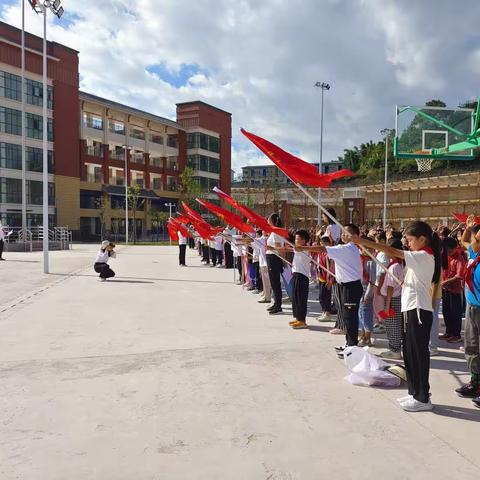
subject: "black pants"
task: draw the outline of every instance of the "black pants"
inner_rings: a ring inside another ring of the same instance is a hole
[[[186,245],[179,245],[179,265],[185,265]]]
[[[220,265],[222,265],[223,261],[223,250],[216,250],[216,255],[217,263]]]
[[[0,258],[2,258],[4,246],[4,240],[0,240]]]
[[[295,272],[292,276],[293,287],[292,302],[293,318],[299,321],[305,322],[306,317],[307,313],[308,302],[309,284],[309,278],[304,275],[300,273]]]
[[[461,335],[462,317],[463,310],[462,299],[462,293],[453,293],[444,289],[442,293],[442,308],[446,329],[446,335],[455,336],[459,337]]]
[[[260,272],[259,262],[257,261],[255,262],[253,262],[255,278],[255,285],[257,290],[259,291],[263,291],[263,287],[262,278]]]
[[[202,261],[205,261],[207,265],[208,264],[210,263],[210,249],[208,245],[202,245],[202,253],[203,251]]]
[[[94,267],[95,272],[99,273],[99,277],[102,278],[110,278],[115,276],[115,272],[111,269],[107,263],[96,263],[95,262]]]
[[[322,311],[328,313],[332,313],[332,290],[328,287],[326,282],[319,282],[319,301]]]
[[[403,345],[403,356],[407,375],[408,393],[414,397],[418,401],[425,403],[429,402],[429,392],[430,388],[429,383],[430,354],[429,350],[430,332],[432,324],[433,316],[432,312],[419,309],[421,324],[418,317],[417,309],[404,312],[405,324],[405,329]]]
[[[281,308],[282,304],[282,295],[281,278],[281,274],[283,271],[283,262],[281,258],[276,255],[272,254],[266,255],[269,277],[272,289],[274,299],[274,303],[273,308],[277,309]]]
[[[189,237],[188,240],[188,244],[190,249],[194,249],[195,247],[195,242],[193,238]]]
[[[225,268],[229,269],[233,268],[233,254],[230,243],[226,242],[224,246],[225,254]]]
[[[215,250],[216,249],[211,247],[209,248],[210,252],[210,256],[213,266],[216,266],[217,262],[217,251]]]
[[[363,294],[363,288],[360,280],[339,284],[341,302],[340,307],[342,311],[342,316],[346,332],[346,342],[347,346],[356,346],[358,343],[358,332],[359,320],[358,318],[359,304]]]
[[[242,258],[241,256],[237,256],[236,259],[236,267],[238,271],[239,275],[239,281],[243,282],[242,275]]]

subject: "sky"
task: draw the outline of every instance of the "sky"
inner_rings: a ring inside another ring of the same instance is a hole
[[[474,0],[263,0],[62,0],[66,15],[60,20],[49,17],[48,38],[80,51],[80,86],[82,90],[175,120],[175,103],[201,100],[233,113],[232,166],[238,173],[244,165],[267,164],[268,160],[240,134],[240,126],[264,137],[307,161],[319,162],[321,89],[313,87],[317,81],[330,83],[331,88],[324,96],[323,162],[334,160],[345,150],[368,140],[380,140],[380,130],[395,127],[395,104],[422,105],[426,100],[439,99],[453,106],[480,95],[480,1]],[[21,27],[21,0],[0,0],[0,20]],[[26,30],[41,36],[43,22],[27,7]]]

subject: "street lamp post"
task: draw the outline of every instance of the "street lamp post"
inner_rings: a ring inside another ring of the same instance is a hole
[[[380,131],[381,135],[385,137],[385,155],[384,178],[384,189],[383,212],[383,229],[386,230],[387,218],[387,199],[388,177],[388,147],[389,137],[393,134],[395,130],[386,128]]]
[[[36,13],[43,14],[43,76],[42,80],[43,84],[43,127],[42,131],[43,147],[43,173],[42,177],[43,183],[43,257],[44,273],[49,273],[49,218],[48,211],[49,207],[48,196],[48,115],[47,107],[48,99],[47,74],[47,10],[51,10],[60,19],[65,10],[61,6],[61,0],[29,0],[29,2]]]
[[[328,83],[322,82],[317,81],[314,85],[316,87],[321,88],[321,120],[320,143],[320,156],[319,169],[319,173],[322,174],[323,154],[323,127],[324,105],[324,91],[331,88]],[[317,223],[320,227],[321,223],[321,211],[320,206],[317,211]],[[318,202],[321,203],[321,188],[318,188]]]
[[[176,204],[169,202],[171,203],[165,203],[165,206],[169,207],[169,217],[172,218],[172,208],[177,206],[176,205]],[[170,246],[172,242],[171,239],[170,237],[170,239]]]
[[[128,212],[128,167],[127,163],[128,153],[129,148],[128,145],[123,145],[122,147],[124,150],[124,166],[125,174],[124,172],[125,194],[125,244],[128,245],[128,231],[129,227]]]
[[[22,176],[21,180],[22,184],[22,238],[25,243],[26,236],[27,218],[26,220],[27,210],[26,177],[26,141],[25,134],[26,130],[25,119],[25,97],[26,91],[25,72],[25,0],[22,0],[22,21],[21,44],[21,114],[22,136],[21,150],[22,160]]]

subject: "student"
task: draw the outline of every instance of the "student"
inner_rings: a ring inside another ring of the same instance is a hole
[[[283,238],[279,235],[273,232],[267,238],[266,255],[270,282],[273,293],[274,304],[266,310],[272,315],[281,314],[282,312],[282,299],[281,276],[283,269],[283,260],[275,254],[274,249],[279,247],[283,247],[285,243]],[[281,228],[282,224],[280,217],[277,213],[272,213],[267,220],[270,225]]]
[[[259,261],[261,245],[259,241],[263,234],[262,230],[256,230],[255,235],[256,241],[252,243],[252,247],[253,255],[252,262],[255,288],[251,293],[257,294],[262,293],[263,289],[262,281],[260,272]]]
[[[97,253],[94,264],[94,268],[95,272],[99,273],[99,281],[106,281],[107,279],[115,276],[115,272],[109,267],[108,262],[110,258],[116,258],[116,254],[114,250],[115,245],[107,240],[104,240],[101,245],[100,249]]]
[[[258,303],[271,303],[271,297],[272,293],[268,270],[267,260],[266,255],[266,247],[267,237],[262,231],[262,234],[258,240],[259,256],[259,266],[262,282],[263,291],[262,295],[258,301]]]
[[[225,268],[228,269],[232,269],[234,266],[234,260],[231,243],[229,241],[225,241],[224,245],[225,261]],[[229,239],[235,232],[234,230],[230,228],[230,225],[226,225],[228,226],[225,228],[223,233],[225,233],[226,234]]]
[[[2,224],[0,221],[0,261],[5,261],[5,258],[3,258],[3,254],[4,244],[5,235]]]
[[[332,289],[335,279],[331,274],[320,268],[318,273],[319,295],[319,301],[322,311],[320,315],[316,318],[320,322],[327,322],[331,321],[332,309]],[[328,258],[326,251],[319,253],[317,259],[318,263],[327,270],[334,273],[334,262]],[[323,236],[321,239],[321,243],[326,246],[331,246],[331,240],[329,236]]]
[[[449,343],[459,343],[462,341],[461,337],[462,317],[463,307],[462,303],[463,297],[463,281],[465,265],[466,263],[462,253],[458,248],[458,241],[451,237],[445,237],[443,241],[442,290],[442,310],[446,329],[445,334],[441,337]]]
[[[218,234],[214,237],[215,247],[216,257],[217,263],[217,267],[221,267],[223,263],[223,256],[224,258],[223,251],[223,246],[224,242],[223,237],[219,234]]]
[[[480,261],[480,225],[475,223],[475,217],[472,215],[467,218],[466,228],[462,236],[462,245],[468,250],[468,263],[465,275],[466,293],[467,308],[464,337],[465,341],[464,345],[465,355],[468,367],[471,373],[471,379],[469,383],[460,387],[455,390],[458,395],[468,398],[472,398],[474,405],[480,408],[480,269],[479,265]]]
[[[428,224],[422,221],[415,221],[404,231],[410,251],[399,250],[385,244],[378,244],[356,237],[352,238],[355,243],[382,251],[392,258],[405,259],[405,275],[402,289],[401,306],[405,322],[405,330],[403,348],[403,355],[407,375],[408,391],[409,395],[398,400],[403,409],[410,412],[429,411],[433,408],[430,398],[429,371],[430,366],[429,343],[430,331],[432,324],[433,309],[431,293],[431,283],[437,281],[441,274],[441,257],[439,239]]]
[[[329,258],[335,261],[335,273],[338,284],[340,297],[341,301],[339,314],[345,323],[346,333],[346,346],[356,346],[358,343],[358,313],[360,301],[363,294],[363,290],[361,280],[363,274],[359,248],[351,241],[351,236],[358,237],[359,233],[359,228],[353,224],[347,224],[344,231],[341,236],[343,244],[335,246],[324,246],[298,247],[302,251],[310,251],[319,252],[326,251]],[[335,347],[341,358],[344,347]]]
[[[307,329],[306,318],[308,303],[309,281],[309,276],[311,259],[308,253],[297,251],[297,247],[303,247],[307,245],[310,239],[309,233],[305,229],[301,229],[295,232],[295,246],[292,264],[292,306],[293,320],[289,324],[294,329]],[[277,249],[282,252],[292,251],[290,247]]]
[[[358,346],[362,347],[367,346],[372,346],[371,336],[373,329],[373,306],[372,304],[374,295],[376,276],[376,264],[368,255],[362,254],[361,256],[363,272],[362,281],[363,294],[360,302],[359,311],[359,337]]]
[[[339,226],[329,217],[324,213],[322,215],[322,222],[327,224],[324,235],[322,236],[328,236],[332,245],[335,245],[339,243],[341,236],[341,230]],[[336,218],[336,211],[332,208],[327,208],[327,212],[334,218]]]
[[[383,358],[397,360],[401,359],[402,340],[404,331],[403,324],[403,319],[401,307],[401,301],[402,287],[394,279],[392,275],[401,281],[403,281],[404,275],[404,266],[402,260],[392,256],[387,255],[390,261],[387,268],[391,275],[385,274],[384,281],[381,290],[381,294],[385,299],[385,309],[379,313],[380,317],[384,319],[384,324],[386,331],[388,342],[389,350],[379,355]],[[402,251],[402,241],[393,238],[386,243],[391,247]]]
[[[382,320],[379,316],[379,312],[385,309],[385,299],[381,294],[381,289],[385,276],[385,272],[382,268],[377,268],[376,273],[376,278],[373,302],[374,330],[375,333],[385,333],[385,328],[380,321]],[[375,241],[378,244],[386,244],[386,233],[382,230],[378,230],[374,235]],[[376,258],[380,263],[386,267],[389,262],[389,260],[386,254],[379,249],[376,254]]]
[[[217,263],[216,247],[216,243],[214,237],[208,240],[208,246],[209,250],[210,258],[212,262],[211,267],[215,267]]]
[[[186,250],[187,244],[187,237],[183,235],[179,230],[177,233],[178,237],[179,255],[179,265],[182,266],[186,266],[185,261]]]

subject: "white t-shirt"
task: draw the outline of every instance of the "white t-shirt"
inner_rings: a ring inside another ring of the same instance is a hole
[[[234,235],[236,234],[232,235],[232,244],[231,242],[233,256],[236,257],[240,256],[241,254],[240,248],[239,247],[236,242],[236,240],[239,240],[243,237],[240,235]]]
[[[307,253],[303,252],[299,252],[295,251],[292,264],[292,273],[299,273],[309,278],[310,274],[310,263],[311,257]]]
[[[257,244],[259,249],[259,267],[267,267],[266,256],[266,245],[267,237],[263,234],[258,240]]]
[[[276,243],[281,244],[279,245],[283,247],[285,243],[285,240],[279,235],[273,232],[269,235],[269,236],[267,240],[267,246],[274,247]],[[269,254],[275,254],[274,251],[268,250],[266,252],[267,256]]]
[[[178,245],[186,245],[187,243],[187,239],[179,230],[178,232]]]
[[[384,281],[381,290],[381,295],[386,296],[388,287],[393,287],[393,292],[392,297],[400,297],[402,292],[402,285],[399,285],[395,279],[389,274],[385,274]],[[396,278],[402,282],[404,278],[404,269],[403,265],[399,263],[396,263],[388,267],[388,271],[392,273]]]
[[[403,286],[401,298],[401,310],[404,312],[416,309],[421,309],[433,312],[431,286],[435,265],[434,256],[424,251],[405,251],[404,253],[406,266]]]
[[[335,261],[335,274],[338,283],[344,283],[361,280],[363,275],[363,271],[359,248],[353,243],[351,242],[344,245],[339,245],[331,247],[327,246],[326,249],[328,257]]]
[[[219,235],[218,235],[214,237],[215,243],[215,248],[217,251],[221,251],[223,248],[223,237]]]
[[[0,224],[0,240],[4,240],[5,238],[5,234],[3,230],[3,228]]]
[[[390,262],[390,261],[387,255],[383,252],[378,252],[376,255],[376,259],[383,265],[386,267]],[[382,275],[385,274],[385,271],[379,267],[377,267],[376,274],[376,278],[375,285],[378,286],[380,285],[380,280]]]
[[[110,257],[107,250],[103,250],[101,249],[96,253],[95,263],[108,263],[109,259],[111,258],[115,258],[116,256],[115,252],[111,252]]]
[[[333,241],[334,244],[337,244],[340,238],[341,234],[341,230],[339,226],[335,224],[329,224],[325,230],[325,234],[329,236]]]

